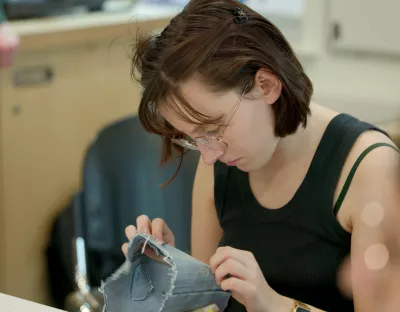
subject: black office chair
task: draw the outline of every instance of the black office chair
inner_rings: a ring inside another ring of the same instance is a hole
[[[142,214],[146,214],[151,219],[159,217],[165,220],[175,235],[177,248],[190,253],[190,231],[192,188],[199,155],[194,152],[186,152],[179,174],[166,188],[159,187],[174,174],[179,164],[179,160],[176,156],[172,161],[160,168],[159,164],[162,148],[161,138],[145,132],[141,126],[137,117],[129,117],[108,125],[100,131],[89,147],[83,164],[82,175],[82,188],[76,196],[80,197],[79,201],[74,200],[83,206],[78,209],[82,212],[83,234],[87,253],[87,268],[90,284],[95,287],[100,286],[101,282],[118,268],[125,261],[120,247],[126,240],[124,229],[127,225],[136,223],[136,218]],[[74,209],[70,207],[70,213],[63,212],[71,220],[71,213]],[[67,272],[69,280],[73,280],[73,272]],[[59,222],[66,230],[68,221]],[[54,245],[59,244],[54,240],[52,249],[57,249]],[[62,230],[54,231],[59,237]],[[72,268],[70,262],[63,267]],[[56,301],[61,302],[59,293]],[[64,258],[68,258],[66,253],[62,252]]]
[[[89,147],[84,163],[83,170],[82,204],[84,213],[85,239],[88,250],[94,250],[98,253],[110,255],[110,259],[122,259],[121,246],[126,240],[124,229],[130,224],[135,224],[138,216],[145,213],[151,219],[159,217],[164,219],[175,234],[177,247],[186,252],[190,252],[190,231],[192,188],[199,155],[193,152],[189,152],[185,155],[182,166],[176,179],[164,189],[159,186],[169,179],[175,172],[179,164],[179,159],[175,156],[173,161],[160,168],[159,164],[162,148],[161,138],[157,136],[144,131],[137,117],[130,117],[107,126],[101,131]],[[116,267],[109,267],[105,265],[102,273],[93,270],[90,266],[95,259],[89,259],[89,272],[95,283],[109,274]]]

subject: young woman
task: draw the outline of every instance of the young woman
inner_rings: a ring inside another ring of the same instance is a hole
[[[332,311],[356,311],[369,299],[363,297],[362,285],[354,282],[351,290],[354,300],[346,297],[339,291],[337,277],[343,262],[350,253],[353,265],[365,265],[374,275],[388,263],[384,250],[377,262],[369,249],[380,250],[374,232],[390,214],[396,215],[398,180],[396,175],[398,155],[390,138],[377,128],[347,115],[338,113],[311,102],[314,87],[289,44],[279,30],[265,18],[235,0],[192,0],[170,23],[160,35],[140,39],[133,60],[133,72],[139,72],[143,93],[139,109],[139,117],[145,129],[164,137],[163,163],[170,157],[172,148],[188,148],[201,153],[193,190],[192,237],[192,256],[210,264],[221,289],[233,291],[227,312]],[[127,227],[127,237],[131,238],[137,231],[148,232],[165,243],[174,244],[174,235],[162,219],[150,220],[145,216],[140,216],[136,226]]]

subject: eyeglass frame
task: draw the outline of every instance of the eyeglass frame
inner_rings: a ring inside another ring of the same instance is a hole
[[[199,151],[197,140],[204,138],[225,144],[226,148],[225,146],[224,152],[228,148],[228,144],[224,141],[222,140],[224,133],[225,135],[226,130],[231,123],[232,120],[248,88],[249,84],[246,84],[246,85],[242,93],[234,107],[230,117],[228,120],[228,122],[224,127],[223,131],[217,136],[219,137],[213,137],[205,135],[194,138],[192,141],[185,139],[178,139],[174,137],[171,138],[172,143],[176,144],[182,147],[197,151]],[[200,144],[206,145],[208,144],[201,143]]]

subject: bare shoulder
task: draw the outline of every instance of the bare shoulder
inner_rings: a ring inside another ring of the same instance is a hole
[[[369,172],[375,169],[381,165],[383,161],[388,165],[393,165],[397,162],[398,154],[393,147],[396,147],[395,143],[391,140],[388,136],[381,132],[373,130],[365,132],[358,138],[350,152],[347,159],[346,164],[348,169],[353,166],[356,161],[364,151],[376,144],[383,143],[391,146],[380,146],[370,151],[360,165],[359,169],[361,173],[364,171]],[[390,158],[391,161],[387,162],[389,159],[386,158]]]
[[[361,161],[355,173],[347,194],[338,214],[338,219],[342,226],[350,232],[352,231],[354,220],[359,217],[361,209],[370,203],[386,201],[385,196],[392,196],[385,191],[392,189],[397,182],[399,174],[398,169],[400,157],[399,153],[392,147],[396,147],[393,141],[386,135],[378,131],[367,131],[358,138],[351,150],[343,167],[341,175],[335,194],[335,203],[348,177],[352,168],[361,155],[365,151],[370,147],[378,143],[385,143],[389,145],[380,146],[369,151]]]
[[[382,172],[375,177],[386,175],[388,168],[394,169],[393,168],[398,165],[399,154],[396,150],[396,145],[388,136],[381,132],[373,130],[367,131],[360,136],[355,143],[349,154],[344,168],[346,172],[349,172],[351,168],[364,151],[376,144],[383,143],[386,145],[378,146],[370,151],[361,162],[357,171],[359,177],[358,181],[365,185],[365,183],[370,184],[371,173],[375,175],[380,172]]]

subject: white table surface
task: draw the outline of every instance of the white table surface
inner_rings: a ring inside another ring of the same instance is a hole
[[[42,305],[25,300],[11,296],[0,293],[0,311],[3,312],[62,312],[64,311],[52,308]]]

